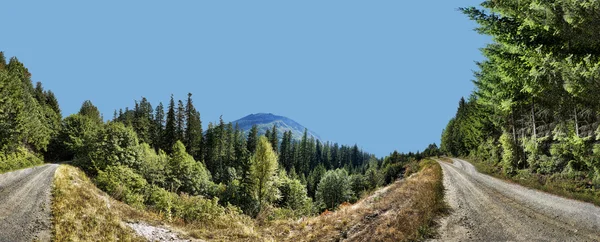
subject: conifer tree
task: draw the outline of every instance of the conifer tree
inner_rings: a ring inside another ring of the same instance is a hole
[[[270,144],[271,142],[272,147],[277,154],[278,152],[278,145],[279,141],[278,136],[277,126],[278,125],[274,124],[271,131],[270,137],[268,137],[269,139]]]
[[[163,141],[164,141],[162,149],[166,151],[168,153],[170,153],[172,148],[177,140],[176,141],[177,135],[177,127],[175,113],[175,103],[172,94],[171,97],[168,108],[166,122],[165,129],[163,137]]]
[[[186,123],[185,114],[185,109],[182,101],[178,99],[178,104],[176,112],[176,140],[184,141],[185,123]]]
[[[185,137],[185,143],[187,151],[193,156],[195,160],[199,161],[203,161],[202,152],[202,136],[203,134],[201,121],[200,114],[196,109],[193,104],[192,98],[192,94],[188,92],[188,98],[185,110],[186,117],[184,118],[187,120],[184,137]]]
[[[164,139],[163,141],[165,126],[165,118],[164,107],[161,101],[156,107],[155,110],[154,120],[153,125],[154,125],[153,132],[153,146],[155,150],[162,149],[164,149]]]
[[[257,125],[253,125],[249,132],[247,140],[247,148],[248,150],[251,154],[255,152],[256,147],[258,140],[258,129]]]

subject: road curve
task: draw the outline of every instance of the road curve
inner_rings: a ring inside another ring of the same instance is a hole
[[[46,165],[0,174],[0,241],[49,241],[51,238],[51,216],[50,199],[51,187],[54,175],[58,165],[54,164],[48,164]]]
[[[458,159],[453,159],[454,164],[438,161],[443,170],[446,200],[452,209],[451,214],[440,221],[440,236],[439,241],[600,241],[600,208],[591,204],[563,198],[503,181],[477,172],[471,163]]]

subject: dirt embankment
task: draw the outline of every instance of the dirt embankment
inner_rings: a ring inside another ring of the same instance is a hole
[[[50,199],[51,187],[54,175],[58,165],[54,164],[48,164],[46,165],[0,174],[0,241],[49,241],[51,238],[51,222]]]
[[[453,159],[454,163],[439,162],[443,169],[446,192],[445,197],[453,211],[451,215],[441,220],[439,241],[585,241],[600,241],[600,208],[588,203],[581,202],[560,197],[506,182],[480,173],[468,162],[458,159]]]

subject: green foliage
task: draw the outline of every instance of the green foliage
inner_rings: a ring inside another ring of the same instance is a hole
[[[173,207],[173,214],[177,217],[181,218],[185,221],[189,223],[196,222],[211,222],[217,219],[221,216],[225,214],[225,208],[219,205],[218,198],[206,199],[200,196],[191,196],[184,194],[175,200]]]
[[[286,208],[292,210],[296,216],[309,215],[312,211],[312,201],[307,195],[306,187],[302,184],[301,184],[299,180],[290,178],[283,172],[279,177],[280,178],[278,189],[280,190],[281,196],[276,203],[281,207]]]
[[[361,194],[369,189],[369,183],[365,176],[364,176],[360,174],[354,174],[350,175],[350,179],[351,188],[353,192],[354,196],[350,202],[354,202],[358,200],[360,195]]]
[[[103,170],[108,166],[113,166],[122,165],[139,170],[140,165],[139,156],[137,147],[139,143],[135,132],[131,127],[127,127],[122,123],[116,122],[111,122],[104,126],[104,127],[98,134],[96,138],[91,145],[88,156],[93,167],[99,170]]]
[[[0,152],[0,173],[11,171],[33,166],[38,165],[43,163],[43,161],[30,152],[20,146],[15,152],[7,153]]]
[[[347,202],[351,200],[354,194],[352,190],[350,179],[348,172],[344,169],[338,169],[334,170],[330,170],[325,173],[319,184],[317,188],[316,197],[319,206],[322,210],[327,209],[332,210],[336,208],[337,206],[343,202]]]
[[[266,202],[270,202],[275,200],[279,197],[279,192],[276,187],[278,163],[277,162],[277,156],[274,152],[270,144],[265,136],[261,136],[258,141],[255,154],[252,156],[251,161],[250,175],[254,185],[254,197],[259,202],[259,206],[261,206]]]
[[[139,166],[137,170],[148,182],[148,183],[153,185],[157,185],[161,187],[167,187],[166,179],[167,175],[167,166],[169,158],[163,150],[159,150],[158,155],[147,143],[142,143],[139,147],[138,156],[139,162]]]
[[[174,191],[179,191],[194,195],[210,195],[214,194],[214,185],[211,180],[211,176],[203,164],[195,161],[191,155],[187,154],[185,147],[181,141],[177,141],[172,149],[173,151],[168,163],[167,186]]]
[[[518,152],[518,148],[515,142],[508,133],[504,132],[500,138],[499,142],[502,146],[502,163],[503,169],[505,174],[514,174],[520,162]]]
[[[96,183],[100,189],[104,190],[113,197],[133,206],[143,208],[145,199],[144,196],[147,185],[147,181],[140,175],[130,168],[122,165],[115,166],[108,166],[103,170],[99,170],[96,179]]]

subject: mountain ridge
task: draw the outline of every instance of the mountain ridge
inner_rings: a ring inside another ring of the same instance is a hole
[[[233,121],[232,124],[238,124],[239,128],[243,130],[245,134],[248,134],[253,125],[257,125],[259,135],[265,134],[267,130],[269,130],[274,126],[272,125],[277,125],[278,136],[281,140],[284,132],[292,131],[292,138],[296,140],[301,140],[305,129],[307,130],[308,139],[312,137],[315,139],[322,140],[320,136],[315,132],[309,129],[295,121],[287,117],[273,114],[274,113],[254,113]]]

